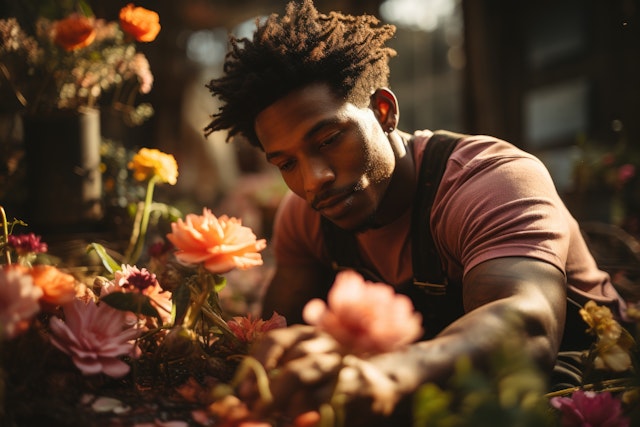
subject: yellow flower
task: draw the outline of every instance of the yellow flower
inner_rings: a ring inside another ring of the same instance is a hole
[[[622,329],[618,322],[614,320],[611,311],[608,307],[598,305],[593,301],[588,301],[580,311],[580,313],[583,319],[589,326],[588,332],[597,335],[598,339],[616,342],[620,336]]]
[[[607,369],[618,372],[623,372],[630,368],[632,364],[630,353],[631,348],[635,345],[633,338],[630,335],[613,317],[611,310],[607,307],[597,305],[594,301],[590,301],[579,311],[584,320],[589,326],[588,332],[597,336],[597,342],[595,348],[596,356],[594,360],[594,367],[597,369]]]
[[[140,181],[144,181],[153,177],[158,176],[160,182],[165,182],[175,186],[177,181],[178,171],[176,160],[172,155],[164,153],[156,149],[141,148],[137,154],[135,154],[132,160],[128,165],[129,169],[133,170],[133,175],[136,180]]]

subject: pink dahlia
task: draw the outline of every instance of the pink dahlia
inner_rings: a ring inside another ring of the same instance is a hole
[[[13,266],[6,266],[0,269],[0,335],[9,339],[13,338],[23,332],[27,329],[31,320],[40,311],[39,299],[43,296],[43,291],[33,283],[33,279],[26,271],[26,269]]]
[[[356,271],[347,270],[339,273],[328,295],[328,305],[320,299],[315,299],[308,302],[303,311],[303,318],[307,323],[327,332],[343,345],[348,352],[359,355],[381,353],[393,350],[415,341],[422,335],[422,316],[415,311],[411,301],[407,296],[396,294],[391,286],[381,283],[366,282]]]
[[[77,299],[63,307],[65,317],[64,321],[56,317],[51,317],[50,324],[52,333],[51,342],[62,351],[71,356],[74,363],[85,375],[96,374],[102,372],[112,377],[120,377],[126,375],[130,369],[129,365],[120,359],[120,356],[135,355],[136,348],[134,340],[140,335],[141,329],[127,321],[127,312],[121,311],[104,304],[97,304],[91,300],[87,302]]]

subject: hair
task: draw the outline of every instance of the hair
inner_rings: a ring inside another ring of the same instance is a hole
[[[379,87],[388,86],[389,72],[388,62],[397,52],[393,49],[385,46],[385,42],[394,36],[396,28],[392,25],[382,24],[376,17],[369,15],[351,16],[336,12],[321,14],[316,10],[311,0],[305,0],[301,3],[289,2],[284,15],[271,14],[262,25],[256,20],[256,29],[252,39],[229,36],[230,48],[225,58],[222,77],[211,80],[207,87],[213,96],[217,96],[222,103],[217,113],[211,116],[212,121],[205,129],[205,136],[219,130],[228,130],[227,141],[238,134],[243,136],[254,146],[262,148],[254,130],[255,117],[271,104],[295,90],[316,82],[327,83],[338,97],[359,106],[367,106],[372,91]]]

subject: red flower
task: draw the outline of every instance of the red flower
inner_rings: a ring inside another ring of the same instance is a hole
[[[246,317],[234,317],[226,323],[240,341],[250,343],[267,331],[274,329],[286,327],[286,319],[282,316],[275,312],[274,312],[271,318],[266,321],[259,318],[257,319],[252,319],[251,313]]]
[[[328,295],[328,306],[320,299],[311,300],[304,308],[303,315],[305,321],[329,333],[351,353],[359,355],[381,353],[396,349],[414,341],[422,335],[422,316],[415,311],[410,299],[404,295],[396,294],[391,286],[381,283],[365,282],[362,276],[354,271],[348,270],[339,273]]]
[[[66,50],[69,51],[80,49],[90,45],[95,39],[96,35],[96,31],[92,20],[84,16],[77,14],[72,14],[66,18],[55,23],[54,30],[54,42]]]

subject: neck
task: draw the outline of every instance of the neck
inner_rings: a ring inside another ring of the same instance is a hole
[[[396,130],[387,135],[396,156],[396,163],[394,171],[388,187],[377,211],[375,221],[377,226],[383,226],[392,222],[399,217],[411,207],[416,183],[416,174],[413,151],[412,135]]]

